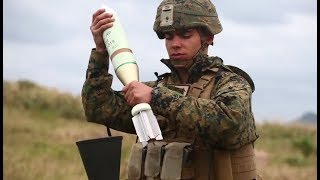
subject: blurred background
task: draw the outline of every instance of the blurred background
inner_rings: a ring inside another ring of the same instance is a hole
[[[4,128],[3,165],[4,179],[87,179],[75,142],[81,140],[106,136],[106,130],[103,126],[85,122],[80,96],[91,49],[95,47],[90,30],[93,13],[104,3],[116,11],[126,31],[129,44],[135,55],[139,68],[141,81],[156,80],[154,72],[161,74],[169,71],[159,60],[167,57],[163,39],[159,40],[152,29],[157,6],[162,1],[127,1],[123,0],[113,1],[74,1],[3,0],[3,50]],[[316,179],[317,145],[317,92],[317,50],[317,4],[317,0],[249,1],[222,1],[212,0],[216,7],[224,30],[214,38],[214,44],[209,50],[209,55],[222,57],[225,64],[234,65],[246,71],[254,81],[256,89],[252,100],[254,113],[260,138],[256,141],[256,152],[259,172],[266,179]],[[123,135],[121,178],[125,178],[126,164],[131,145],[135,140],[135,136],[114,131],[114,135]],[[115,78],[113,88],[119,91],[122,87],[120,81]],[[114,73],[111,67],[109,72]]]

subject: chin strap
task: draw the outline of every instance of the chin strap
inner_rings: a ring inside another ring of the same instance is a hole
[[[172,60],[170,59],[171,62],[173,66],[177,69],[189,69],[194,63],[197,58],[197,56],[205,54],[207,54],[206,51],[207,53],[208,44],[206,42],[206,36],[201,32],[203,31],[198,30],[198,31],[200,35],[201,46],[195,55],[189,60],[176,60],[178,61]]]

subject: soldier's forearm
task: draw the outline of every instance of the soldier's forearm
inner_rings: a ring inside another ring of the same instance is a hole
[[[176,120],[179,124],[179,128],[196,129],[201,135],[206,137],[208,143],[214,145],[224,139],[232,139],[225,142],[224,147],[231,147],[233,138],[240,136],[237,132],[241,133],[247,130],[241,130],[244,126],[241,124],[247,124],[247,121],[252,121],[250,108],[245,108],[245,104],[247,104],[247,98],[237,96],[237,94],[246,94],[247,90],[241,90],[244,92],[236,92],[238,93],[231,92],[224,94],[215,99],[206,99],[190,97],[185,97],[164,87],[157,88],[152,92],[153,96],[151,103],[154,112],[171,120]],[[229,132],[235,132],[232,134]]]

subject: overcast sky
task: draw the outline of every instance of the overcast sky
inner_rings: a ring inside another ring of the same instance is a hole
[[[157,7],[160,0],[68,0],[4,0],[3,6],[4,16],[3,50],[4,80],[28,79],[45,86],[57,88],[64,92],[69,92],[75,95],[79,95],[85,78],[85,74],[91,49],[94,45],[90,29],[92,14],[104,3],[114,9],[118,14],[127,34],[129,44],[135,55],[139,67],[141,81],[155,80],[154,72],[163,73],[169,70],[158,60],[168,57],[164,45],[164,41],[158,39],[152,28]],[[210,46],[209,55],[222,57],[225,64],[235,65],[244,70],[249,74],[255,83],[256,90],[253,94],[253,110],[257,121],[276,119],[286,121],[295,119],[303,113],[308,111],[317,112],[317,78],[317,53],[316,49],[317,41],[317,31],[316,0],[271,0],[265,1],[243,0],[231,0],[225,1],[213,0],[224,30],[214,38],[214,46]],[[123,87],[121,83],[115,78],[113,88],[119,90]]]

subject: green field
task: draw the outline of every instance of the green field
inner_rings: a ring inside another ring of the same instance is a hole
[[[61,92],[55,89],[49,89],[35,84],[29,81],[10,82],[4,81],[4,86],[3,131],[3,165],[4,179],[13,180],[55,180],[59,179],[68,180],[85,180],[87,177],[75,142],[81,140],[103,137],[107,136],[106,129],[104,126],[87,122],[84,117],[80,97],[75,97],[69,94]],[[308,180],[317,178],[317,173],[316,169],[317,161],[317,146],[316,142],[317,136],[317,131],[316,127],[297,125],[282,125],[275,123],[257,124],[260,136],[255,145],[258,171],[264,179],[285,180]],[[121,179],[125,179],[127,160],[129,156],[131,146],[135,140],[135,136],[113,131],[114,135],[123,135],[121,167]]]

